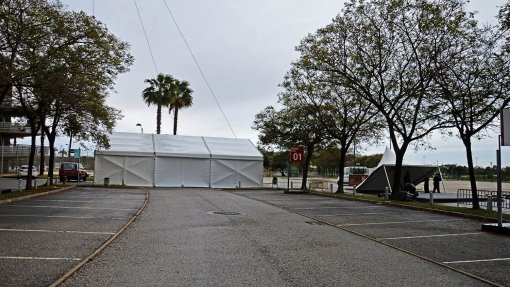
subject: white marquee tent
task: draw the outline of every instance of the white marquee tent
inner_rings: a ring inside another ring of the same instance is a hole
[[[102,184],[107,177],[111,184],[123,184],[135,186],[160,187],[200,187],[223,188],[246,187],[262,187],[263,157],[256,147],[248,139],[236,139],[205,137],[141,134],[136,133],[113,133],[110,138],[110,149],[95,151],[95,184]]]

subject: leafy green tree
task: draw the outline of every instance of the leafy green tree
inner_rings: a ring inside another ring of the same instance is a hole
[[[121,116],[117,110],[106,105],[106,97],[113,86],[114,80],[119,73],[127,71],[127,67],[132,63],[132,58],[127,51],[128,45],[109,33],[105,26],[94,18],[82,12],[66,12],[60,3],[35,0],[12,1],[5,1],[8,12],[18,17],[6,17],[10,20],[0,22],[0,39],[16,39],[17,50],[8,45],[3,56],[15,57],[15,61],[10,62],[12,68],[5,84],[12,91],[14,103],[20,106],[31,128],[33,148],[35,148],[35,136],[40,129],[46,133],[50,147],[50,161],[49,176],[52,177],[54,161],[54,145],[56,136],[61,133],[67,120],[76,119],[79,126],[74,137],[85,140],[91,140],[101,145],[109,145],[106,134],[111,132],[116,121]],[[28,165],[32,165],[36,149],[32,149]],[[31,188],[31,181],[27,180],[27,188]],[[21,27],[19,31],[14,28]]]
[[[167,75],[160,73],[153,79],[146,79],[144,82],[150,85],[142,91],[142,96],[143,100],[148,106],[153,105],[157,106],[156,122],[157,124],[156,131],[157,135],[161,133],[161,116],[162,107],[170,107],[172,99],[175,88],[174,86],[175,80],[171,75]]]
[[[435,60],[440,57],[449,57],[448,52],[452,45],[452,38],[471,18],[464,11],[464,2],[460,0],[423,1],[419,0],[375,0],[371,1],[351,0],[333,22],[304,40],[298,50],[303,56],[302,63],[308,69],[314,69],[328,74],[331,81],[371,103],[383,118],[396,155],[396,165],[392,187],[392,197],[396,198],[401,188],[402,164],[404,156],[409,147],[425,144],[425,140],[434,130],[451,127],[446,117],[448,108],[441,104],[435,93],[434,78],[437,69]]]
[[[179,110],[184,108],[191,107],[193,98],[192,95],[193,91],[189,87],[189,82],[185,81],[174,80],[172,87],[172,95],[170,101],[169,108],[170,106],[170,112],[173,111],[174,113],[174,119],[173,134],[175,135],[177,134],[177,130],[178,114]]]
[[[463,29],[451,36],[452,44],[449,51],[450,56],[446,58],[440,57],[436,59],[437,70],[434,80],[438,87],[437,92],[440,96],[443,106],[448,107],[447,112],[451,119],[459,137],[462,141],[465,147],[469,173],[474,209],[480,209],[479,203],[472,152],[472,140],[482,138],[487,135],[487,130],[495,127],[494,120],[499,116],[501,109],[507,107],[510,102],[510,69],[510,55],[503,49],[506,38],[510,36],[509,31],[488,25],[479,28],[476,21],[470,20]]]

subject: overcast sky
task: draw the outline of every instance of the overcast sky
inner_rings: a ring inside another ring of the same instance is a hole
[[[281,82],[292,61],[299,56],[293,49],[304,36],[328,24],[342,9],[344,1],[322,0],[215,0],[190,0],[186,1],[166,0],[211,86],[237,137],[250,139],[257,144],[257,132],[251,128],[255,115],[269,105],[275,105]],[[170,74],[179,79],[188,81],[193,91],[193,107],[179,111],[178,134],[185,135],[233,137],[232,133],[210,93],[168,12],[162,0],[136,0],[159,72]],[[153,78],[156,73],[138,16],[134,0],[63,0],[69,9],[93,14],[108,27],[109,31],[130,44],[130,52],[136,59],[129,72],[119,76],[116,82],[116,93],[112,93],[108,101],[110,105],[122,110],[124,117],[118,124],[115,131],[130,132],[141,132],[136,124],[141,123],[145,133],[156,133],[156,108],[147,106],[140,96],[145,86],[144,79]],[[409,151],[405,159],[406,163],[446,164],[450,163],[466,165],[464,146],[457,138],[445,139],[437,135],[431,141],[436,150]],[[479,11],[478,18],[484,22],[494,22],[499,8],[505,0],[470,0],[469,9]],[[496,137],[474,144],[474,156],[479,165],[495,164]],[[173,121],[166,111],[162,120],[162,133],[172,134]],[[364,153],[384,153],[384,144],[364,151]],[[510,150],[503,149],[503,158],[510,159]],[[508,165],[510,160],[503,160]]]

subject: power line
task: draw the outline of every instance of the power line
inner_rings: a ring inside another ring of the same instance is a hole
[[[163,2],[172,19],[172,20],[180,34],[186,46],[196,65],[209,90],[213,97],[224,118],[226,121],[235,139],[236,138],[237,138],[235,133],[228,119],[215,95],[212,88],[209,83],[199,64],[186,39],[178,24],[177,23],[175,18],[165,0],[163,0]]]
[[[150,44],[148,38],[144,25],[142,19],[138,6],[136,0],[133,0],[134,3],[138,14],[139,20],[141,24],[142,29],[145,36],[146,41],[152,60],[156,73],[156,74],[160,74],[159,73],[155,60]]]

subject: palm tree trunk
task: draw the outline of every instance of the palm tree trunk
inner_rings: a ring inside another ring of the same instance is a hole
[[[178,114],[178,107],[175,107],[174,116],[174,122],[173,135],[176,135],[177,134],[177,130]]]
[[[157,131],[156,129],[157,134],[160,134],[161,130],[161,113],[162,105],[160,104],[158,104],[157,113]]]

